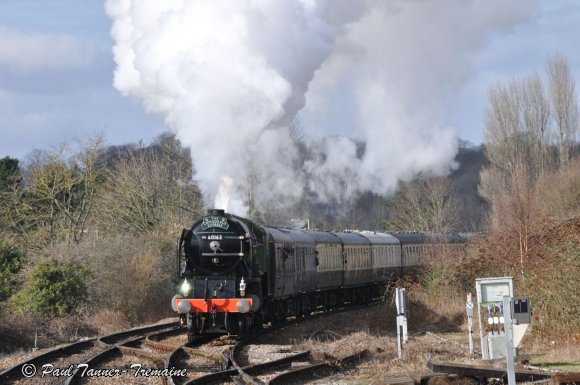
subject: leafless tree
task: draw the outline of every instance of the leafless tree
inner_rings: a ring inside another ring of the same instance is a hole
[[[78,148],[73,151],[68,145],[62,145],[51,151],[36,151],[29,157],[28,162],[24,170],[24,181],[22,186],[17,186],[11,191],[12,197],[11,203],[12,207],[9,213],[12,217],[11,222],[15,231],[35,242],[37,246],[43,246],[44,241],[53,244],[60,241],[79,243],[85,234],[85,226],[91,212],[99,177],[99,173],[95,167],[95,163],[102,148],[103,141],[102,136],[98,135],[83,141],[78,141]]]
[[[570,158],[570,149],[575,143],[579,128],[579,117],[578,104],[575,91],[575,82],[571,74],[569,65],[566,57],[559,53],[555,53],[549,60],[546,67],[548,78],[548,87],[553,119],[554,117],[557,138],[560,164],[568,162]]]
[[[574,84],[566,61],[562,56],[556,55],[547,66],[549,78],[549,99],[537,74],[526,77],[513,79],[506,85],[499,82],[489,90],[489,105],[486,116],[485,149],[491,165],[481,172],[480,194],[490,203],[492,229],[516,235],[519,245],[519,263],[522,280],[525,276],[524,272],[525,262],[529,256],[528,246],[531,229],[538,217],[540,204],[536,184],[546,173],[554,170],[555,161],[550,150],[551,142],[550,133],[550,105],[559,131],[558,139],[560,163],[566,162],[569,157],[569,151],[575,139],[575,131],[578,125],[578,114],[574,92]]]
[[[456,218],[456,198],[453,192],[453,188],[447,177],[441,176],[432,176],[432,177],[411,182],[404,186],[402,194],[395,198],[393,205],[393,218],[391,224],[391,230],[409,230],[425,232],[447,232],[455,230]]]
[[[142,234],[154,229],[160,229],[177,235],[185,223],[191,222],[193,216],[200,211],[200,201],[199,192],[190,179],[189,171],[183,172],[188,169],[179,166],[173,157],[146,151],[142,151],[131,155],[126,159],[120,160],[113,169],[108,170],[105,181],[98,198],[99,213],[95,217],[97,224],[103,231],[135,233]]]
[[[489,104],[486,115],[485,147],[487,155],[493,167],[497,168],[503,172],[509,174],[514,170],[522,166],[527,167],[530,177],[536,177],[547,167],[551,164],[549,156],[549,141],[548,132],[549,106],[545,93],[538,75],[534,75],[521,79],[513,79],[506,85],[499,82],[489,90]]]
[[[522,116],[524,129],[529,137],[528,150],[528,155],[530,159],[530,165],[534,173],[540,174],[552,165],[552,161],[550,155],[549,120],[550,114],[549,107],[549,103],[540,79],[536,73],[524,79],[522,83],[522,110]]]

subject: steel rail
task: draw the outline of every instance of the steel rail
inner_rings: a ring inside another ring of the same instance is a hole
[[[268,381],[268,385],[279,385],[294,381],[298,378],[302,380],[311,379],[315,377],[327,376],[344,370],[357,364],[369,355],[369,351],[366,349],[361,351],[340,359],[325,362],[321,363],[317,363],[285,372],[276,376]]]
[[[198,337],[195,341],[183,345],[173,349],[169,355],[165,358],[165,368],[170,369],[175,367],[175,363],[181,355],[188,353],[205,357],[218,363],[222,360],[222,356],[208,352],[204,352],[196,348],[196,347],[210,342],[220,337],[220,334],[209,334]],[[168,379],[168,384],[175,385],[183,383],[183,378],[175,376],[170,376]],[[228,363],[222,363],[221,367],[223,368]]]
[[[434,372],[452,374],[462,375],[470,377],[487,378],[500,378],[507,379],[507,369],[503,368],[499,368],[482,366],[477,366],[437,362],[432,361],[430,356],[427,360],[427,367]],[[519,370],[515,370],[515,377],[517,382],[531,382],[544,379],[552,378],[555,373],[527,370]]]
[[[302,322],[347,311],[351,311],[370,306],[375,306],[381,303],[380,301],[374,301],[367,304],[348,305],[328,311],[322,311],[302,317],[290,318],[266,328],[260,330],[255,334],[245,339],[238,342],[227,354],[223,361],[229,361],[229,365],[224,364],[223,371],[212,373],[184,382],[184,385],[207,384],[230,381],[235,375],[242,381],[248,384],[261,384],[251,376],[259,375],[268,371],[273,368],[287,366],[294,362],[305,358],[311,352],[303,352],[277,360],[251,365],[240,365],[235,358],[244,345],[250,343],[259,337],[263,336],[281,328],[294,325]],[[338,360],[334,362],[320,364],[322,368],[328,365],[335,370],[339,367],[347,364],[347,361]],[[182,354],[182,349],[178,348],[171,354]],[[181,384],[180,380],[169,383],[172,384]],[[306,373],[309,369],[301,369]],[[360,352],[352,356],[357,356],[361,354]],[[169,362],[174,362],[173,357]]]
[[[45,363],[57,360],[55,359],[72,355],[76,352],[84,350],[88,348],[92,348],[96,346],[96,338],[91,338],[91,339],[80,341],[62,346],[56,348],[43,353],[21,362],[0,372],[0,379],[2,383],[9,381],[13,381],[24,378],[23,371],[25,365],[32,365],[38,367]]]
[[[65,381],[65,385],[70,385],[77,384],[84,374],[87,368],[93,368],[99,363],[117,354],[130,353],[135,355],[135,349],[123,345],[130,344],[142,339],[153,333],[162,334],[166,332],[172,332],[178,327],[176,322],[166,323],[136,328],[112,334],[98,338],[98,342],[104,346],[110,346],[107,350],[93,356],[81,364],[77,365],[71,376]],[[160,362],[161,367],[163,367],[163,362]]]
[[[98,338],[98,342],[107,345],[118,345],[128,341],[132,339],[136,334],[140,334],[144,335],[158,331],[170,328],[178,330],[178,325],[177,321],[172,321],[172,322],[141,327],[136,328],[123,331],[115,333]]]
[[[72,343],[55,348],[23,361],[0,372],[0,379],[2,383],[5,383],[25,378],[23,372],[28,365],[32,365],[36,368],[42,367],[42,365],[52,362],[65,357],[71,356],[88,349],[96,348],[99,346],[104,347],[109,346],[118,339],[126,338],[137,333],[141,333],[154,331],[177,325],[177,321],[167,323],[145,326],[111,334],[105,336],[92,338]]]

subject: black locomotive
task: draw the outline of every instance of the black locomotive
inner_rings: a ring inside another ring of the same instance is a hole
[[[389,279],[413,272],[430,254],[439,253],[463,253],[466,238],[454,235],[414,234],[394,234],[363,232],[327,232],[269,227],[261,227],[249,220],[214,209],[189,229],[184,229],[178,245],[176,275],[181,285],[178,294],[172,299],[172,308],[180,314],[182,323],[187,325],[189,339],[193,340],[195,335],[214,330],[224,330],[241,338],[266,322],[278,322],[290,316],[303,316],[317,309],[331,309],[350,303],[364,303],[381,296]]]

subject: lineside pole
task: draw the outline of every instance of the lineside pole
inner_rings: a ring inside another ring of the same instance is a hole
[[[405,288],[396,288],[396,295],[395,299],[397,311],[396,321],[397,333],[397,345],[398,357],[402,359],[403,353],[402,344],[407,342],[408,337],[407,332],[406,306],[405,299]]]
[[[466,310],[467,314],[468,324],[469,349],[469,353],[471,358],[473,358],[474,352],[473,328],[473,309],[472,294],[468,292],[467,297]]]
[[[512,298],[509,296],[503,296],[504,322],[504,326],[506,346],[507,373],[508,377],[508,385],[516,385],[514,366],[514,359],[513,336],[512,319],[511,302]]]

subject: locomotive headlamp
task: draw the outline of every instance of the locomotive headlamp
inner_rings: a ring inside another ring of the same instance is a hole
[[[177,301],[175,300],[183,298],[182,295],[178,294],[176,294],[172,299],[172,301],[171,302],[173,311],[178,311],[177,306]]]
[[[249,301],[242,299],[238,301],[236,305],[237,310],[241,313],[246,313],[250,310],[251,306],[249,302]]]
[[[178,303],[177,308],[178,313],[183,314],[189,313],[191,310],[192,308],[191,303],[185,300],[182,300]]]
[[[246,284],[243,277],[242,276],[239,287],[240,291],[240,295],[243,297],[245,296]]]
[[[185,279],[181,286],[181,289],[182,295],[187,296],[189,291],[191,288],[190,284],[188,283],[187,279]]]

